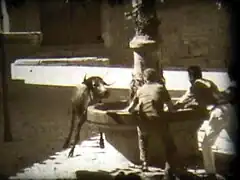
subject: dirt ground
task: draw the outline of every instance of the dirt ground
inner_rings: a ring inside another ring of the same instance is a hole
[[[13,175],[21,169],[31,165],[36,162],[44,160],[49,156],[62,149],[64,138],[68,129],[70,115],[68,113],[69,100],[68,99],[68,92],[65,97],[61,96],[57,93],[54,94],[51,90],[46,91],[42,88],[14,87],[10,89],[9,100],[10,115],[13,138],[13,142],[3,143],[3,121],[1,118],[0,125],[0,174],[8,175]],[[83,130],[81,135],[81,139],[85,139],[89,136],[88,132]],[[58,102],[60,96],[62,100]],[[52,101],[52,104],[48,103]],[[61,102],[67,102],[64,104]]]
[[[1,116],[0,121],[0,174],[7,175],[7,176],[16,174],[20,170],[33,164],[44,160],[57,152],[62,150],[65,136],[66,137],[69,130],[70,122],[70,100],[72,91],[72,87],[65,87],[41,86],[25,84],[22,82],[17,82],[9,81],[9,104],[13,142],[3,142],[3,120]],[[86,124],[81,131],[80,142],[95,134],[95,129],[89,128]],[[114,96],[110,96],[109,100],[123,98]]]

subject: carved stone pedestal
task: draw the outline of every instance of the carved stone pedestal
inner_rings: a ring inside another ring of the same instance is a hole
[[[136,91],[143,83],[142,73],[144,69],[149,68],[153,68],[159,71],[159,60],[152,54],[156,52],[158,45],[157,41],[158,33],[158,28],[159,22],[157,18],[155,7],[155,0],[132,0],[133,11],[127,16],[131,16],[135,25],[135,35],[131,41],[130,40],[129,46],[133,51],[134,58],[133,77],[132,83],[130,89],[131,89],[130,96],[130,101],[134,95]]]

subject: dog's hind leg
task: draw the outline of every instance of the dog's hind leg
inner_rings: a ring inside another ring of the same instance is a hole
[[[80,131],[82,126],[85,122],[87,117],[86,115],[87,115],[86,111],[80,116],[77,117],[79,118],[78,121],[76,132],[73,146],[70,151],[68,157],[72,157],[73,155],[76,144],[79,142],[80,138]]]
[[[75,122],[76,117],[76,113],[74,109],[72,109],[71,117],[72,115],[71,119],[72,117],[71,121],[70,130],[68,135],[63,146],[64,149],[69,147],[69,144],[73,133]]]

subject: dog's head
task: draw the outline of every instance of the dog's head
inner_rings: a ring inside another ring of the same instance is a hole
[[[103,99],[104,98],[108,98],[110,94],[108,89],[105,87],[111,85],[111,84],[106,83],[102,78],[98,76],[94,76],[87,78],[86,79],[86,74],[82,83],[86,85],[89,89],[91,91],[92,91],[94,97],[97,98]]]

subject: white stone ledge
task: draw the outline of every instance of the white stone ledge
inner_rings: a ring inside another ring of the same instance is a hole
[[[108,83],[116,82],[109,88],[128,89],[132,78],[132,68],[103,67],[91,66],[57,66],[25,65],[18,65],[19,61],[15,61],[17,62],[11,64],[11,78],[14,80],[25,80],[25,84],[34,84],[54,86],[74,86],[77,84],[81,83],[85,74],[89,77],[95,75],[103,77]],[[166,87],[170,90],[185,90],[189,87],[188,76],[186,71],[165,70],[164,75],[166,79]],[[225,89],[229,84],[229,80],[228,76],[226,72],[203,72],[203,76],[214,81],[218,86],[220,90]]]
[[[97,65],[109,65],[109,60],[108,58],[90,57],[76,57],[72,58],[49,58],[29,59],[23,58],[25,59],[19,59],[14,62],[15,65],[33,65],[31,66],[38,65],[44,65],[52,64],[56,66],[60,64],[60,65],[63,64],[69,65],[67,64],[72,64],[76,66],[77,65],[88,65],[92,64]]]

